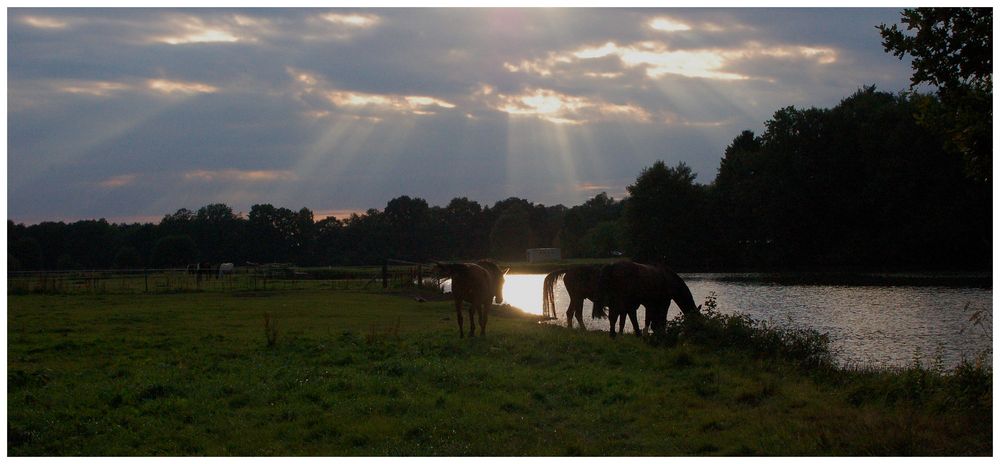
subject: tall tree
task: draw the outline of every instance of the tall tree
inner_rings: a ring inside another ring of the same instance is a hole
[[[639,260],[663,260],[675,266],[700,264],[703,256],[702,238],[704,206],[704,192],[702,187],[694,183],[696,176],[688,165],[682,162],[675,167],[667,167],[663,161],[659,161],[644,169],[633,184],[627,187],[630,197],[626,203],[624,213],[626,234],[631,244],[630,255]]]
[[[914,35],[908,35],[896,25],[888,26],[884,24],[877,26],[882,36],[884,49],[901,59],[908,54],[913,57],[911,83],[911,89],[921,84],[928,84],[937,87],[939,100],[924,99],[919,117],[924,125],[945,134],[952,148],[964,156],[969,174],[973,179],[989,184],[991,180],[992,134],[992,8],[918,8],[903,10],[901,20],[907,31],[915,31]]]

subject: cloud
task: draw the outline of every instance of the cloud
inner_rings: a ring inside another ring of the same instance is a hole
[[[359,28],[367,28],[375,26],[379,22],[380,18],[378,16],[371,14],[352,14],[330,13],[320,15],[320,18],[333,24]]]
[[[304,114],[313,117],[327,117],[335,112],[349,115],[372,117],[377,121],[383,116],[397,114],[423,116],[437,114],[440,110],[456,109],[456,104],[437,97],[421,95],[381,94],[335,88],[318,75],[304,71],[290,68],[288,72],[293,78],[292,91],[298,100],[304,103],[310,108]]]
[[[43,16],[22,16],[20,20],[25,24],[35,28],[44,29],[62,29],[67,27],[69,23],[55,18]]]
[[[670,17],[665,16],[661,16],[651,19],[648,24],[650,28],[660,31],[668,32],[687,31],[693,29],[688,24],[678,21]]]
[[[105,189],[115,189],[133,184],[142,176],[139,174],[125,174],[121,175],[115,176],[106,179],[98,183],[99,186]]]
[[[188,181],[203,182],[236,182],[253,183],[270,182],[293,181],[298,178],[296,174],[290,171],[284,170],[248,170],[226,169],[224,170],[194,170],[183,173],[183,178]]]
[[[107,9],[15,8],[8,17],[8,201],[11,217],[100,217],[153,216],[221,201],[245,211],[253,201],[330,210],[379,208],[395,195],[420,196],[437,205],[459,195],[489,203],[513,195],[549,204],[576,204],[588,196],[587,187],[625,185],[655,160],[688,163],[705,183],[712,180],[723,149],[741,129],[760,130],[775,110],[788,105],[830,107],[862,85],[900,91],[908,86],[909,63],[884,54],[875,25],[899,20],[895,9],[434,9],[229,9],[113,8]]]
[[[532,116],[555,124],[581,124],[598,120],[625,119],[640,122],[650,121],[651,115],[641,107],[631,104],[617,104],[587,97],[569,95],[548,89],[530,89],[511,95],[499,93],[489,96],[489,104],[496,110],[514,116]]]
[[[148,88],[159,93],[170,94],[185,94],[208,93],[213,93],[219,90],[216,86],[195,82],[188,82],[164,79],[149,79],[147,83]]]

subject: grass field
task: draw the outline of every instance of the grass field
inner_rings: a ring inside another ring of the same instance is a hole
[[[491,315],[487,336],[461,340],[450,301],[417,302],[409,293],[380,294],[322,289],[251,292],[197,292],[145,295],[8,295],[8,454],[12,456],[141,455],[369,455],[990,455],[992,451],[992,385],[984,394],[981,369],[965,376],[919,369],[888,372],[846,372],[805,368],[796,360],[693,340],[659,347],[629,336],[612,340],[604,333],[585,333],[537,323],[536,319],[508,311]],[[264,314],[276,325],[276,340],[269,347]]]

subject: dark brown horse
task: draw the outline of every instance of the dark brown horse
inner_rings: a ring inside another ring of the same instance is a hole
[[[635,334],[641,336],[637,321],[636,311],[640,305],[646,307],[646,329],[652,324],[653,331],[661,331],[665,328],[668,309],[671,301],[675,302],[686,317],[694,317],[700,313],[700,306],[695,306],[691,292],[682,279],[674,272],[664,265],[653,265],[641,264],[629,261],[621,261],[604,267],[601,274],[600,285],[610,308],[610,336],[615,337],[615,323],[620,317],[619,332],[623,329],[626,314],[631,321]]]
[[[569,328],[573,328],[573,318],[575,317],[581,328],[585,327],[582,319],[583,303],[586,298],[593,302],[592,318],[606,318],[605,305],[601,297],[600,280],[602,266],[596,265],[586,265],[559,269],[546,275],[543,284],[543,314],[555,318],[556,314],[554,295],[554,288],[560,276],[563,276],[563,280],[570,298],[570,302],[566,312],[567,324]]]
[[[463,302],[471,303],[468,311],[470,322],[469,337],[475,337],[475,314],[479,316],[480,335],[485,335],[485,330],[488,318],[488,312],[495,298],[499,304],[503,301],[502,293],[503,273],[488,264],[482,265],[470,263],[435,263],[438,273],[451,278],[451,288],[454,299],[457,319],[460,331],[460,336],[464,338],[464,332],[462,310]]]

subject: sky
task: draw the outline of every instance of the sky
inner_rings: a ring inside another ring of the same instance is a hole
[[[713,181],[725,147],[744,129],[760,134],[766,121],[781,107],[832,107],[864,85],[895,92],[908,89],[911,63],[884,52],[876,25],[898,23],[898,8],[611,9],[607,8],[492,9],[410,8],[368,9],[127,9],[7,9],[7,216],[18,223],[105,218],[112,222],[153,222],[180,209],[223,203],[244,214],[255,204],[311,209],[317,218],[383,207],[391,199],[405,194],[442,206],[460,196],[488,205],[512,196],[547,205],[578,205],[602,191],[620,200],[642,170],[660,159],[671,166],[686,162],[702,184]]]

